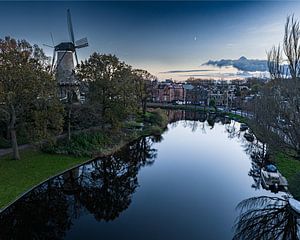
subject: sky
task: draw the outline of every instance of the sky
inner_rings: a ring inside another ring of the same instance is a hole
[[[300,18],[300,2],[274,1],[212,1],[174,2],[170,1],[162,2],[157,1],[109,2],[94,1],[90,2],[70,1],[64,2],[58,1],[50,2],[44,1],[22,2],[0,2],[0,38],[8,35],[18,39],[25,39],[32,43],[52,45],[50,35],[50,31],[53,35],[55,44],[69,40],[66,17],[66,9],[71,10],[74,31],[76,40],[87,36],[89,43],[89,47],[78,50],[79,59],[84,59],[94,52],[115,54],[122,60],[136,68],[143,68],[162,79],[171,77],[181,80],[188,76],[188,72],[170,75],[166,72],[178,70],[202,69],[201,64],[209,60],[228,59],[236,59],[242,56],[253,59],[266,59],[266,50],[282,41],[285,23],[287,15],[295,13],[296,17]],[[47,54],[52,55],[52,49],[44,47]],[[217,74],[222,74],[221,69]]]

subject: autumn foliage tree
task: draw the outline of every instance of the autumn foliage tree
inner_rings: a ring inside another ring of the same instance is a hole
[[[40,48],[36,45],[32,46],[26,40],[16,40],[7,36],[5,39],[0,39],[0,116],[7,124],[10,133],[14,159],[20,159],[18,147],[17,134],[19,128],[25,128],[30,139],[34,141],[47,138],[57,134],[61,130],[63,122],[63,110],[57,97],[56,82],[49,73],[48,68],[48,59]]]
[[[115,127],[119,125],[127,116],[137,113],[140,104],[145,110],[145,102],[148,96],[146,83],[153,78],[148,72],[141,70],[133,70],[132,67],[119,60],[116,56],[94,53],[79,66],[77,73],[82,82],[88,86],[87,103],[92,105],[96,108],[98,108],[101,115],[101,119],[102,125],[109,124]]]
[[[134,77],[135,91],[137,100],[140,107],[141,107],[142,113],[145,113],[146,111],[146,105],[148,100],[151,95],[152,86],[151,85],[153,81],[157,80],[157,78],[149,73],[148,71],[140,69],[136,69],[132,72]]]

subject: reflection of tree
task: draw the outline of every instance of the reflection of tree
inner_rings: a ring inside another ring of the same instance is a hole
[[[242,146],[247,154],[248,155],[250,155],[251,159],[251,168],[249,171],[248,175],[252,177],[254,181],[252,185],[253,188],[257,190],[258,189],[262,186],[261,171],[264,166],[269,160],[268,158],[269,156],[266,150],[266,144],[259,142],[258,140],[254,142],[249,142],[244,138],[241,139],[242,143]],[[274,188],[272,188],[268,190],[270,190],[273,192],[278,192],[279,190],[280,189]],[[280,190],[285,190],[281,186]]]
[[[248,174],[250,176],[253,178],[254,182],[252,185],[253,188],[256,189],[260,189],[262,180],[261,179],[261,170],[263,166],[263,156],[261,156],[261,154],[257,152],[255,152],[251,154],[251,160],[252,160],[251,164],[251,168]]]
[[[298,216],[291,208],[288,203],[287,199],[275,197],[260,196],[262,197],[255,197],[247,199],[241,202],[237,207],[240,211],[240,215],[237,219],[235,226],[235,234],[233,239],[243,239],[247,240],[256,239],[266,239],[264,240],[283,239],[285,240],[290,239],[299,239],[298,234],[297,234],[299,225],[298,222]]]
[[[139,170],[142,166],[151,165],[153,164],[156,157],[156,150],[151,147],[151,139],[143,137],[128,147],[110,157],[104,158],[99,161],[93,162],[93,171],[84,173],[83,174],[86,179],[85,181],[87,184],[82,188],[81,201],[84,206],[92,213],[98,221],[103,220],[107,221],[116,219],[121,212],[128,208],[131,202],[131,197],[138,185],[137,176]]]
[[[160,141],[160,138],[145,137],[128,145],[118,152],[111,156],[102,158],[65,173],[43,184],[32,191],[19,200],[0,215],[0,239],[61,239],[72,225],[73,220],[87,213],[91,213],[99,221],[109,221],[118,217],[121,212],[128,208],[131,202],[132,195],[138,186],[137,174],[141,167],[151,165],[156,157],[156,150],[152,148],[153,141]]]
[[[126,152],[132,161],[136,162],[137,167],[152,165],[154,162],[155,157],[156,159],[157,153],[156,155],[157,150],[153,148],[152,147],[152,142],[158,142],[162,141],[162,136],[160,135],[156,135],[158,136],[144,137],[140,139],[140,140],[133,143],[132,147],[125,150],[124,152]]]
[[[227,124],[226,123],[225,128],[228,134],[228,138],[232,139],[236,137],[239,137],[240,136],[240,132],[238,128],[236,127],[236,123],[237,122],[233,121],[233,124]]]
[[[119,216],[120,213],[128,207],[131,202],[131,196],[137,186],[137,169],[135,165],[125,161],[117,156],[111,156],[113,157],[104,158],[99,161],[93,162],[93,171],[87,171],[82,173],[85,179],[83,182],[85,183],[82,187],[80,197],[80,201],[85,208],[91,213],[93,214],[98,221],[103,220],[107,221],[112,220]]]
[[[208,118],[207,121],[208,124],[211,128],[212,130],[214,128],[215,120],[215,118]]]
[[[31,192],[23,199],[12,206],[2,213],[0,217],[0,239],[61,239],[65,235],[65,231],[69,229],[71,225],[68,213],[68,207],[67,198],[57,186],[56,182],[44,184]]]

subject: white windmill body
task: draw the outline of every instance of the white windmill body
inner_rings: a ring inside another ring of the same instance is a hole
[[[73,52],[69,51],[57,51],[57,58],[60,63],[57,65],[56,70],[56,78],[59,83],[60,84],[74,80],[68,77],[72,74],[74,70],[74,67]]]
[[[59,98],[62,100],[66,100],[70,95],[76,96],[77,100],[80,100],[80,85],[78,81],[75,76],[75,69],[74,58],[75,56],[76,65],[78,65],[78,59],[76,49],[81,48],[87,47],[88,43],[87,38],[83,38],[75,42],[75,40],[71,18],[71,14],[69,8],[67,11],[67,19],[70,41],[68,42],[62,42],[54,46],[54,49],[52,63],[52,70],[55,74],[55,77],[58,83],[59,87]]]

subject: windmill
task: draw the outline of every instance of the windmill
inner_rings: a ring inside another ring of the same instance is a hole
[[[72,23],[70,10],[68,8],[67,13],[67,22],[70,41],[66,42],[62,42],[56,45],[54,43],[53,37],[51,33],[51,38],[53,46],[45,45],[54,49],[53,54],[51,69],[51,71],[55,73],[56,80],[57,80],[60,87],[60,92],[59,94],[61,99],[66,98],[68,93],[71,89],[76,89],[76,94],[79,100],[80,96],[79,91],[78,85],[79,86],[78,82],[75,77],[74,72],[75,67],[74,64],[74,58],[75,56],[76,65],[78,65],[78,58],[76,50],[77,49],[83,48],[88,46],[88,42],[86,37],[75,41],[73,27]]]

